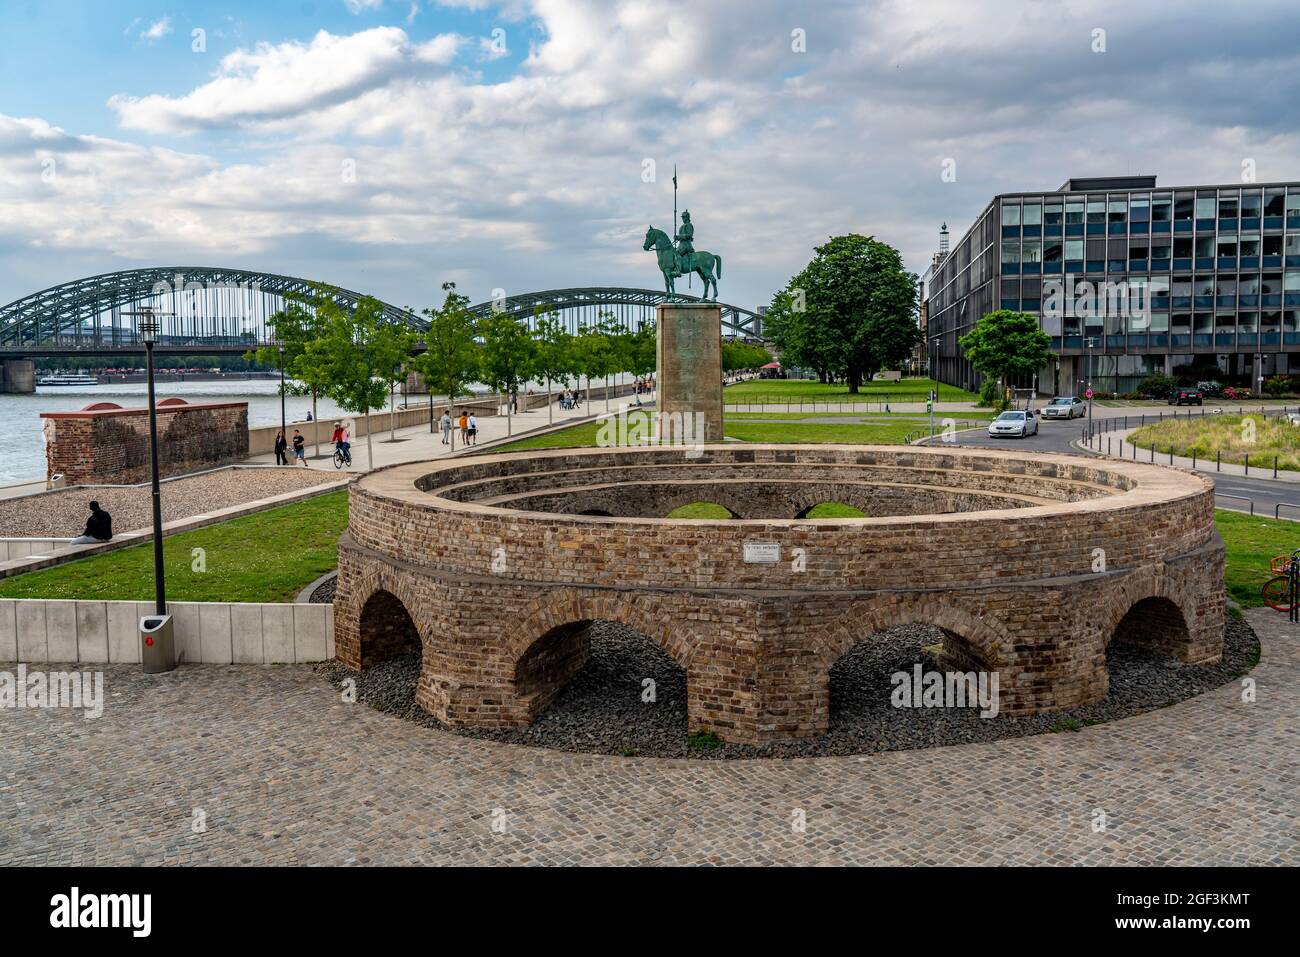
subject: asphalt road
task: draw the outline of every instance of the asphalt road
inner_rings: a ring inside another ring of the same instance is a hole
[[[1280,509],[1280,517],[1300,521],[1300,484],[1267,479],[1232,475],[1216,475],[1212,468],[1197,470],[1214,480],[1218,507],[1247,512],[1252,501],[1255,514],[1273,517],[1279,504],[1296,506]],[[978,447],[1019,448],[1045,452],[1066,452],[1090,454],[1073,447],[1071,443],[1079,439],[1087,423],[1085,418],[1066,421],[1040,419],[1040,433],[1023,438],[991,438],[984,427],[957,433],[957,444]],[[1133,410],[1094,407],[1095,418],[1122,418],[1126,413],[1132,421]],[[1157,453],[1155,462],[1159,465],[1161,456]]]

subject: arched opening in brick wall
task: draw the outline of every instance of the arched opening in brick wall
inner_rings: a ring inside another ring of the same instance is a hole
[[[837,501],[828,501],[815,504],[803,509],[793,517],[799,519],[812,518],[852,518],[867,517],[867,513],[853,506]]]
[[[362,609],[359,620],[359,649],[362,670],[394,658],[410,656],[418,660],[421,653],[421,644],[418,632],[410,615],[401,600],[387,590],[378,590],[368,599]]]
[[[1106,665],[1112,693],[1129,680],[1148,681],[1150,677],[1150,663],[1158,660],[1172,667],[1181,656],[1179,652],[1190,643],[1190,635],[1184,615],[1178,605],[1170,599],[1156,596],[1139,600],[1132,605],[1116,626],[1106,647]]]
[[[673,519],[731,519],[740,518],[732,510],[715,502],[699,501],[680,506],[669,512],[665,517]]]
[[[642,632],[615,620],[598,619],[571,622],[551,629],[539,636],[517,660],[513,685],[517,699],[525,708],[529,719],[571,729],[584,738],[593,733],[610,739],[599,742],[612,751],[633,747],[645,734],[679,734],[684,738],[687,726],[686,673],[676,660]]]
[[[833,663],[829,675],[830,734],[879,740],[888,750],[892,734],[914,734],[917,721],[941,722],[964,711],[981,711],[1000,694],[1000,677],[995,678],[996,670],[980,646],[954,631],[925,623],[901,624],[860,639]]]
[[[578,512],[577,514],[585,516],[608,517],[613,517],[613,513],[605,510],[597,509],[589,509]]]

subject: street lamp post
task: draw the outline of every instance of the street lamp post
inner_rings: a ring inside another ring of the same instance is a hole
[[[138,328],[146,348],[147,390],[150,438],[153,539],[156,614],[161,616],[166,614],[160,484],[153,351],[159,332],[160,324],[152,310],[145,308]]]

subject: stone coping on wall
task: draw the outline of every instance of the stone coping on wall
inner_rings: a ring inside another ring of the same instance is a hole
[[[40,418],[63,419],[107,418],[129,415],[138,415],[149,410],[147,406],[126,408],[122,407],[112,408],[101,408],[89,407],[79,410],[40,412]],[[167,399],[155,403],[156,413],[160,415],[169,413],[226,408],[247,408],[247,402],[191,403],[184,400]]]
[[[852,464],[853,458],[863,454],[898,461],[900,465],[927,464],[939,471],[961,464],[978,470],[981,463],[989,470],[999,463],[1012,467],[1029,462],[1081,470],[1111,479],[1108,483],[1096,482],[1098,497],[1081,501],[1038,505],[1033,507],[932,515],[839,519],[740,519],[722,520],[587,516],[542,512],[523,512],[471,501],[457,501],[417,487],[417,482],[427,486],[447,475],[454,484],[456,472],[470,468],[499,468],[502,475],[511,474],[510,466],[518,462],[536,470],[539,464],[594,461],[602,457],[685,457],[682,448],[630,449],[560,449],[478,456],[472,461],[430,461],[385,467],[358,478],[357,491],[406,502],[418,507],[475,514],[542,517],[578,523],[666,525],[686,521],[731,529],[739,525],[761,526],[897,524],[969,522],[978,519],[1005,519],[1018,521],[1061,514],[1116,511],[1213,493],[1213,482],[1203,476],[1164,466],[1065,453],[1032,453],[995,449],[934,449],[922,446],[768,445],[746,444],[742,447],[731,445],[701,446],[702,456],[720,456],[719,462],[777,464],[776,454],[804,453],[807,459],[785,465]]]

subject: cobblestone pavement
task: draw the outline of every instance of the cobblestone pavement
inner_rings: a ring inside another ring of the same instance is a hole
[[[1263,659],[1253,673],[1259,699],[1245,704],[1237,681],[1172,707],[1080,731],[933,750],[805,760],[713,762],[587,756],[499,745],[437,732],[343,701],[323,678],[299,667],[191,666],[151,679],[123,666],[106,669],[106,710],[97,721],[69,711],[0,710],[0,864],[371,864],[532,863],[751,864],[1300,864],[1300,692],[1300,634],[1272,610],[1248,612],[1263,644]],[[791,827],[799,810],[807,817],[805,832]],[[192,823],[200,813],[207,830],[195,834]]]

